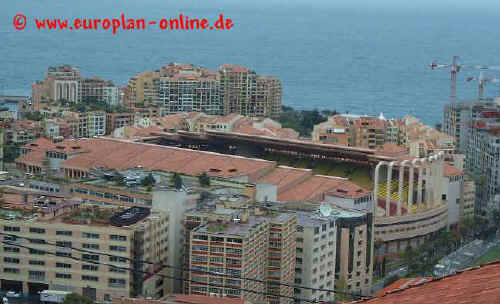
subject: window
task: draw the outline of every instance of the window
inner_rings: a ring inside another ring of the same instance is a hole
[[[192,251],[208,251],[208,246],[204,245],[193,245],[192,247]]]
[[[29,271],[29,278],[32,279],[39,280],[43,280],[45,277],[45,272],[41,271]]]
[[[320,231],[319,227],[315,227],[314,230],[314,234],[316,234],[314,235],[319,234],[319,229]]]
[[[20,270],[16,268],[5,268],[3,269],[4,273],[16,274],[20,273]]]
[[[45,253],[45,251],[33,249],[30,249],[29,252],[30,254],[37,255],[44,255]]]
[[[87,260],[98,261],[99,259],[99,255],[86,254],[82,254],[82,259]]]
[[[82,270],[93,271],[98,271],[98,266],[96,265],[83,264],[82,266]]]
[[[45,233],[45,229],[41,228],[31,228],[29,229],[30,233],[34,233],[43,234]]]
[[[45,265],[45,262],[44,261],[36,260],[30,260],[29,263],[30,265],[43,266]]]
[[[85,281],[92,281],[96,282],[100,279],[96,276],[82,275],[81,279]]]
[[[56,265],[57,268],[71,268],[71,264],[65,263],[63,263],[57,262]]]
[[[99,239],[99,234],[91,233],[89,233],[83,232],[82,235],[83,238],[98,239]]]
[[[71,279],[71,274],[61,273],[56,273],[55,276],[56,278],[65,279]]]
[[[63,236],[72,236],[72,231],[56,231],[56,235]]]
[[[118,235],[110,235],[110,240],[117,241],[126,241],[127,239],[127,237],[126,236]]]
[[[126,281],[125,279],[109,278],[108,281],[108,286],[111,287],[124,288],[126,283]]]
[[[222,257],[210,257],[210,262],[215,263],[222,263],[224,262],[224,258]]]
[[[82,244],[83,248],[90,249],[99,249],[99,245],[97,244],[93,244],[86,243]]]
[[[56,256],[63,257],[72,257],[71,252],[64,252],[56,251]]]
[[[126,271],[128,270],[119,268],[111,266],[110,265],[109,270],[110,272],[121,273],[126,273]]]
[[[127,248],[123,246],[117,246],[112,245],[108,247],[111,251],[115,251],[124,252],[128,249]]]
[[[70,247],[68,248],[72,247],[72,242],[62,241],[57,241],[56,244],[56,246],[61,247]]]
[[[114,262],[127,263],[127,259],[122,257],[114,256],[112,256],[108,259],[112,262]]]
[[[241,255],[242,254],[242,250],[240,249],[230,248],[226,248],[226,253],[229,254],[237,254]]]
[[[4,226],[4,231],[15,232],[20,232],[20,227],[8,226]]]
[[[45,240],[41,239],[29,239],[30,243],[37,244],[45,244]]]
[[[19,253],[20,251],[21,250],[17,247],[3,247],[4,251],[4,252]]]

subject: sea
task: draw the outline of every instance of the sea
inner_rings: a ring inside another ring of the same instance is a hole
[[[145,70],[155,70],[170,62],[184,62],[214,69],[227,62],[251,68],[259,74],[279,77],[283,85],[283,104],[300,109],[327,109],[356,114],[383,115],[387,118],[401,117],[410,113],[431,126],[442,121],[442,107],[450,100],[450,70],[431,70],[429,66],[433,61],[444,64],[450,63],[453,55],[460,55],[460,63],[471,68],[461,69],[457,82],[457,99],[472,99],[478,95],[477,82],[467,82],[466,77],[478,77],[479,71],[474,65],[491,66],[485,73],[485,77],[500,78],[500,1],[424,0],[419,1],[373,0],[332,0],[328,1],[302,0],[279,1],[275,0],[84,0],[0,0],[0,95],[30,95],[32,82],[43,78],[48,66],[69,64],[79,67],[84,77],[98,76],[124,86],[132,75]],[[197,31],[148,29],[132,31],[119,30],[114,36],[110,30],[62,31],[36,30],[34,18],[119,18],[122,13],[128,18],[142,18],[153,20],[176,17],[180,14],[193,18],[215,20],[221,15],[232,20],[233,26],[230,30]],[[12,19],[18,14],[27,16],[27,27],[23,30],[15,30]],[[487,83],[485,96],[492,97],[500,95],[500,84]]]

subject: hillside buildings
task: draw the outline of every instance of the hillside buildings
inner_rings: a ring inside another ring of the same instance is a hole
[[[36,111],[42,110],[43,106],[55,102],[67,102],[71,104],[82,102],[86,103],[93,102],[100,102],[105,103],[111,106],[116,106],[121,104],[120,89],[111,82],[96,78],[84,79],[81,74],[78,68],[68,65],[49,67],[45,79],[36,82],[32,84],[32,96],[33,110]]]
[[[120,114],[108,114],[108,121],[111,116],[115,117],[119,116],[122,117],[122,128],[116,123],[110,126],[111,130],[113,137],[126,139],[133,138],[147,137],[154,133],[174,133],[178,131],[186,131],[199,133],[214,132],[223,132],[262,136],[285,139],[298,139],[299,133],[292,129],[288,128],[282,128],[281,124],[269,118],[253,118],[247,117],[237,114],[231,114],[223,116],[209,115],[198,112],[184,112],[160,117],[143,117],[136,114],[132,126],[129,121],[125,119],[128,113]]]
[[[280,79],[258,75],[252,70],[239,66],[226,64],[220,67],[218,71],[213,71],[189,64],[169,63],[156,72],[147,71],[140,73],[131,78],[127,87],[125,95],[125,103],[129,108],[138,104],[146,106],[158,106],[162,108],[162,115],[196,111],[214,115],[226,115],[235,113],[251,117],[265,117],[278,118],[281,112],[282,89]]]
[[[397,145],[402,147],[408,151],[411,156],[416,157],[424,157],[440,151],[453,152],[456,148],[452,137],[423,124],[413,117],[407,116],[400,120],[394,119],[385,119],[382,114],[378,117],[347,114],[340,114],[330,117],[327,121],[315,126],[312,135],[313,142],[363,148],[376,149],[382,149],[387,144]]]

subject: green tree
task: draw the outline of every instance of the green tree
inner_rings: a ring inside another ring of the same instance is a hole
[[[151,172],[143,179],[142,184],[143,186],[147,187],[151,187],[155,184],[155,180]]]
[[[178,190],[182,188],[183,182],[181,176],[176,171],[171,177],[171,182],[174,186]]]
[[[207,172],[203,172],[198,178],[200,186],[205,187],[209,187],[211,183],[210,178],[206,173]]]
[[[115,172],[115,173],[112,180],[116,183],[117,186],[124,186],[126,184],[124,178],[123,174],[122,174],[119,172]]]
[[[71,293],[65,297],[63,304],[94,304],[94,302],[86,297],[80,295],[76,293]]]

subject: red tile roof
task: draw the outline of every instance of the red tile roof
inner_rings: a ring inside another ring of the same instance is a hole
[[[186,149],[110,139],[100,138],[84,139],[79,141],[83,148],[88,148],[90,152],[80,154],[64,162],[60,167],[87,170],[97,167],[115,168],[121,170],[134,167],[141,166],[148,170],[159,170],[190,175],[198,175],[206,171],[209,175],[227,178],[243,176],[249,176],[249,182],[254,182],[256,178],[271,170],[276,166],[276,162],[220,154],[209,152],[204,152]]]
[[[336,190],[341,185],[345,186],[346,182],[351,183],[345,179],[340,177],[336,177],[316,175],[309,179],[308,179],[283,193],[278,194],[278,201],[321,201],[325,193],[328,193]]]
[[[378,291],[375,294],[376,297],[380,297],[386,295],[384,294],[390,293],[399,289],[402,289],[410,286],[416,284],[432,280],[432,279],[433,278],[430,277],[426,278],[407,278],[401,279]]]
[[[444,176],[447,177],[459,176],[464,175],[464,172],[449,164],[445,162],[444,165]]]
[[[158,300],[139,298],[129,298],[113,299],[113,304],[239,304],[250,303],[243,299],[236,298],[220,297],[212,297],[192,294],[188,295],[180,294],[167,295],[163,300]]]
[[[300,169],[282,166],[280,166],[268,174],[258,179],[258,183],[265,183],[277,185],[277,190],[278,194],[289,189],[293,186],[299,183],[312,176],[312,170],[308,169]]]
[[[351,303],[376,304],[397,304],[401,303],[408,304],[457,304],[461,303],[468,304],[491,304],[500,303],[500,262],[496,262],[478,267],[466,269],[455,274],[441,278],[435,278],[428,281],[413,283],[415,284],[403,285],[401,289],[397,289],[382,296],[358,301],[350,302]]]

